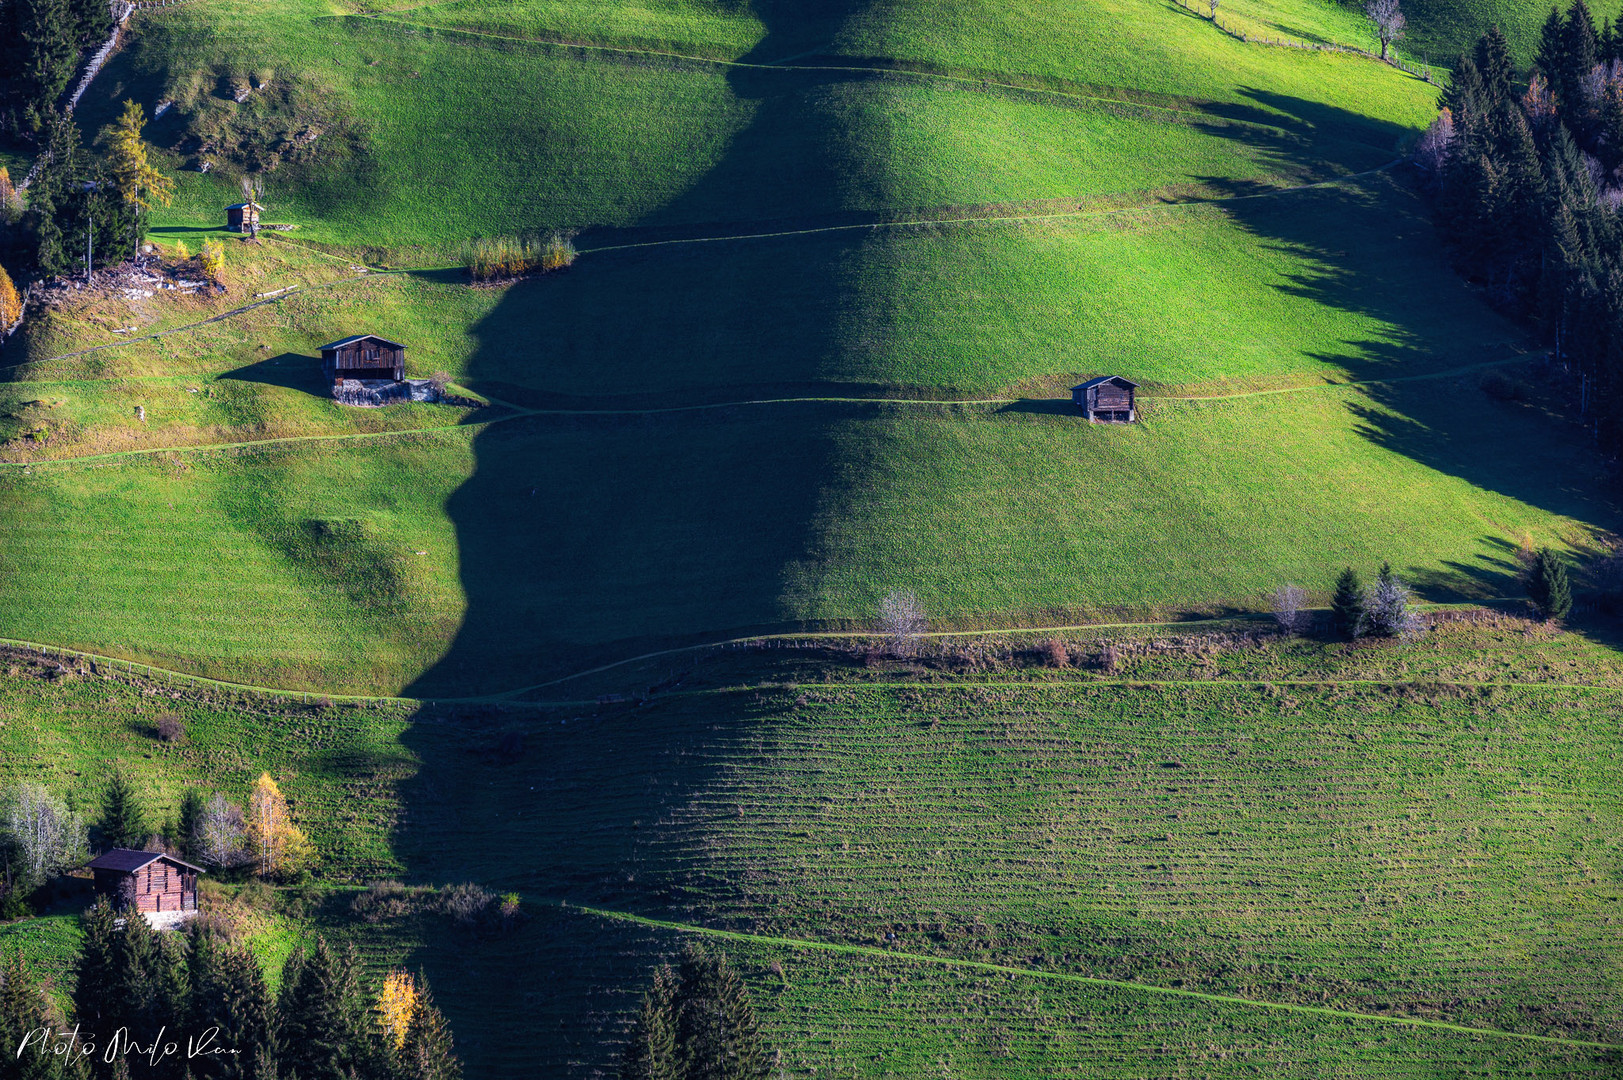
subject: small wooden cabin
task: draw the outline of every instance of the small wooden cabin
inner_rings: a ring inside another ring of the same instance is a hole
[[[153,922],[163,923],[177,920],[197,911],[197,875],[203,871],[198,867],[163,853],[114,848],[87,864],[94,874],[94,887],[97,893],[110,897],[116,907],[136,910]]]
[[[1088,421],[1128,423],[1136,421],[1135,390],[1139,384],[1119,376],[1101,376],[1071,388],[1073,403],[1082,410]]]
[[[251,232],[258,227],[260,215],[264,208],[253,201],[226,206],[227,224],[228,231]]]
[[[323,373],[335,386],[346,379],[389,380],[399,381],[405,378],[405,346],[371,335],[360,335],[334,342],[320,347]]]

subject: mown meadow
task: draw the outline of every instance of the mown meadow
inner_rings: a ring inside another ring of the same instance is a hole
[[[644,703],[515,707],[294,702],[165,680],[131,685],[15,655],[0,688],[4,778],[30,777],[90,803],[112,762],[137,775],[165,815],[190,783],[239,797],[261,768],[276,772],[321,851],[322,899],[278,917],[277,947],[316,932],[356,942],[374,971],[399,962],[425,969],[475,1074],[596,1075],[608,1066],[651,962],[699,932],[741,966],[790,1075],[1149,1075],[1176,1062],[1206,1075],[1606,1075],[1618,1065],[1616,931],[1620,861],[1615,710],[1616,656],[1585,637],[1507,619],[1443,627],[1417,643],[1347,652],[1314,640],[1120,637],[1120,670],[1011,668],[947,676],[924,660],[863,666],[830,653],[666,660],[666,686]],[[435,912],[356,900],[379,878],[519,892],[528,919],[508,933],[460,929]],[[1480,680],[1508,639],[1542,656],[1553,684],[1520,686]],[[50,967],[72,924],[59,916],[0,932]],[[1188,667],[1239,664],[1280,672],[1269,681],[1229,681]],[[185,741],[161,742],[153,725],[162,713],[183,719]],[[1392,681],[1377,669],[1402,662],[1431,668],[1430,678]],[[1495,1030],[1497,1035],[1392,1023],[1396,1018]],[[1250,1002],[1304,1006],[1281,1013]]]

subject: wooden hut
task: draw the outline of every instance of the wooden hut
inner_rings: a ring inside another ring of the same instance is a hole
[[[197,875],[203,871],[198,867],[164,853],[115,848],[91,861],[87,866],[93,871],[95,892],[109,897],[116,907],[138,911],[155,925],[167,925],[188,917],[197,910]]]
[[[387,380],[399,381],[405,378],[405,346],[373,335],[358,335],[320,347],[323,374],[336,386],[346,379]]]
[[[1073,403],[1082,410],[1088,421],[1128,423],[1136,421],[1135,390],[1139,384],[1119,376],[1100,376],[1072,388]]]
[[[226,206],[227,224],[228,231],[245,232],[253,232],[258,227],[260,215],[264,208],[252,201]]]

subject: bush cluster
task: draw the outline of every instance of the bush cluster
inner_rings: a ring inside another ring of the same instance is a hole
[[[548,273],[570,266],[576,260],[577,252],[571,241],[560,234],[554,234],[546,239],[513,237],[484,238],[474,241],[468,250],[466,261],[471,277],[478,282],[508,280],[532,273]]]

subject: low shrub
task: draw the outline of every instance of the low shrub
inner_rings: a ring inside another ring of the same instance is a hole
[[[186,732],[183,722],[178,716],[172,713],[165,713],[157,719],[155,726],[157,736],[163,742],[172,744],[184,741]]]
[[[530,273],[549,273],[572,265],[578,254],[570,239],[558,234],[554,234],[547,239],[499,237],[477,239],[470,245],[466,259],[470,274],[476,282],[508,280]]]

